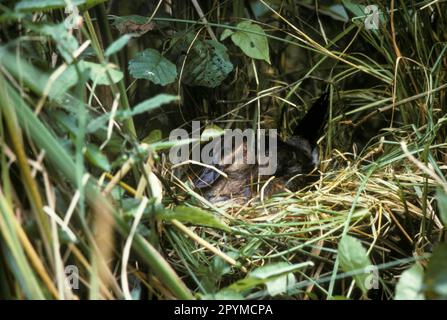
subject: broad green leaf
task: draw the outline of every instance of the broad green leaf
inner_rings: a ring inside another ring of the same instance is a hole
[[[125,46],[127,45],[127,44],[134,35],[132,34],[125,34],[115,41],[109,46],[105,52],[105,56],[108,57],[114,54],[119,51]]]
[[[71,88],[78,83],[78,74],[75,67],[71,64],[53,83],[51,86],[49,96],[53,99],[57,99],[62,98],[65,93]]]
[[[123,76],[122,72],[116,69],[111,65],[102,66],[102,65],[90,62],[80,61],[77,66],[81,72],[90,69],[89,75],[90,79],[98,85],[107,85],[109,82],[105,71],[109,71],[113,83],[115,83],[121,80]],[[68,90],[78,83],[78,73],[75,65],[69,65],[63,73],[52,83],[49,96],[53,99],[63,98],[62,97]]]
[[[429,261],[426,272],[425,279],[425,284],[427,288],[426,295],[427,299],[447,299],[447,243],[442,243],[436,247]]]
[[[219,256],[215,256],[212,260],[211,270],[212,274],[216,276],[220,280],[224,275],[229,274],[230,274],[232,270],[232,266],[226,261],[224,260]],[[227,255],[235,260],[237,260],[240,256],[238,252],[232,251],[228,251],[230,252],[226,252]]]
[[[84,61],[80,61],[79,66],[82,71],[90,68],[90,77],[93,82],[99,85],[110,85],[110,82],[106,72],[108,72],[110,76],[112,83],[117,83],[123,78],[123,74],[120,70],[116,69],[114,65],[108,64],[104,66],[96,63]]]
[[[109,85],[109,80],[107,76],[107,72],[108,72],[113,83],[119,82],[123,77],[123,73],[119,70],[115,69],[115,66],[111,64],[103,65],[91,62],[83,61],[83,60],[78,62],[77,66],[75,65],[70,65],[55,82],[55,88],[51,88],[52,94],[56,96],[64,93],[67,89],[71,87],[78,82],[78,73],[76,69],[77,67],[81,73],[89,69],[89,79],[98,85]]]
[[[78,131],[77,123],[76,119],[73,115],[73,114],[65,112],[65,111],[58,110],[54,110],[54,112],[51,112],[50,115],[52,121],[56,121],[57,125],[61,128],[64,133],[69,133],[74,136],[76,136]]]
[[[339,242],[338,252],[340,264],[344,272],[350,272],[357,273],[353,276],[356,281],[357,286],[365,293],[368,291],[367,284],[369,275],[367,271],[372,265],[368,256],[366,250],[358,239],[352,237],[347,235],[341,239],[340,244]]]
[[[282,262],[278,263],[275,263],[260,267],[249,273],[247,277],[232,284],[227,288],[237,292],[241,292],[252,288],[261,284],[265,284],[279,278],[286,276],[291,273],[297,270],[308,266],[313,264],[307,262],[298,264],[292,265],[286,262]],[[272,285],[274,289],[279,289],[274,283]],[[288,282],[288,277],[285,281]]]
[[[251,23],[250,21],[242,21],[237,26],[238,30],[232,33],[231,36],[232,41],[248,56],[254,59],[258,59],[263,60],[270,64],[269,48],[267,38],[263,30],[259,25]]]
[[[424,272],[423,268],[420,264],[416,263],[409,269],[403,272],[396,286],[395,300],[424,300],[423,288]]]
[[[143,143],[150,144],[157,142],[161,140],[162,140],[162,134],[161,130],[157,129],[156,130],[152,130],[142,141]]]
[[[67,1],[63,0],[22,0],[16,4],[15,9],[17,11],[27,12],[42,11],[46,11],[54,9],[58,9],[67,7]],[[76,6],[80,7],[80,9],[87,9],[98,4],[107,1],[105,0],[71,0],[71,3]]]
[[[154,83],[164,86],[173,82],[174,82],[177,76],[177,70],[175,65],[167,59],[160,54],[157,50],[151,49],[146,49],[145,51],[141,52],[133,59],[129,63],[129,71],[132,76],[137,79],[144,79],[149,80]]]
[[[441,219],[444,224],[444,225],[447,229],[447,196],[444,191],[442,191],[441,189],[437,191],[437,200],[439,212]]]
[[[196,40],[187,58],[183,73],[182,81],[187,84],[193,86],[202,86],[212,88],[214,88],[221,84],[233,69],[233,66],[228,56],[226,47],[217,41],[211,40]]]
[[[111,117],[111,113],[106,113],[90,121],[87,126],[87,132],[90,133],[95,132],[100,129],[106,127],[104,127],[109,121]],[[130,112],[126,113],[125,112],[120,110],[121,111],[116,112],[114,119],[119,119],[121,115],[128,114],[130,114]]]
[[[110,171],[110,164],[107,158],[101,151],[98,147],[92,144],[88,144],[86,150],[86,154],[85,152],[86,157],[89,161],[91,163],[104,171]]]
[[[289,273],[289,274],[281,276],[265,283],[268,292],[271,297],[275,296],[280,294],[285,293],[292,287],[296,284],[296,280],[295,276],[291,273]]]
[[[270,280],[266,279],[260,279],[248,276],[245,278],[237,281],[229,286],[228,287],[227,289],[237,292],[242,292],[253,288],[259,285],[264,284]]]
[[[347,9],[356,17],[365,17],[365,6],[361,4],[355,3],[349,0],[342,0],[342,2],[346,9]],[[364,19],[360,21],[363,23],[363,22]]]
[[[158,218],[163,220],[168,221],[175,219],[181,222],[188,223],[195,225],[199,225],[230,231],[229,227],[223,222],[216,217],[216,216],[209,212],[196,207],[178,206],[171,210],[160,210],[157,214]]]
[[[66,28],[63,23],[56,25],[46,25],[39,29],[40,32],[48,36],[53,39],[56,44],[58,50],[64,59],[68,63],[73,63],[73,55],[75,51],[79,48],[79,44],[77,40]]]
[[[169,103],[180,100],[178,96],[169,95],[165,94],[160,94],[152,98],[146,100],[140,103],[133,108],[131,112],[133,117],[134,116],[142,113],[151,111],[161,106],[161,105]]]
[[[290,264],[286,262],[278,262],[280,263],[275,263],[263,266],[256,269],[250,273],[250,276],[259,279],[267,279],[275,277],[284,275],[310,265],[308,262],[304,263],[296,264]]]
[[[88,161],[93,165],[99,168],[104,171],[110,171],[111,167],[108,159],[96,145],[92,144],[87,144],[85,151],[85,156]],[[73,136],[76,136],[78,133],[78,129],[76,121],[72,114],[56,110],[56,111],[51,113],[52,120],[56,120],[58,125],[64,128],[63,130]]]
[[[329,11],[333,12],[336,16],[335,18],[338,20],[345,22],[349,22],[349,18],[345,9],[343,5],[339,4],[335,4],[331,6],[330,5]]]

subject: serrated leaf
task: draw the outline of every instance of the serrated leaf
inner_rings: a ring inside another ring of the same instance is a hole
[[[423,287],[424,273],[424,269],[420,264],[416,263],[409,269],[403,272],[396,286],[395,300],[424,300]]]
[[[109,46],[105,52],[105,56],[108,57],[114,54],[119,51],[125,46],[127,45],[127,44],[134,35],[132,34],[125,34],[115,41]]]
[[[129,71],[132,76],[137,79],[144,79],[149,80],[155,84],[159,84],[163,86],[174,82],[177,76],[177,70],[175,65],[167,59],[160,54],[157,50],[153,49],[146,49],[129,62]]]
[[[439,212],[441,219],[444,224],[445,227],[447,227],[447,196],[445,192],[440,189],[437,192],[437,200]]]
[[[427,288],[426,295],[428,299],[447,299],[447,244],[442,243],[435,248],[431,257],[428,264],[426,273],[424,281]]]
[[[202,86],[212,88],[214,88],[221,84],[233,69],[233,65],[231,62],[227,53],[227,48],[219,42],[212,40],[196,40],[187,58],[183,73],[182,81],[186,84],[193,86]]]
[[[196,207],[178,206],[171,210],[163,210],[157,213],[157,217],[162,220],[169,221],[175,219],[181,222],[190,223],[194,225],[199,225],[230,231],[229,227],[222,221],[210,212],[201,209]]]
[[[263,60],[270,64],[269,47],[267,38],[263,30],[259,25],[251,23],[250,21],[242,21],[237,26],[238,30],[231,35],[232,41],[248,56],[252,58],[257,59]]]
[[[366,272],[372,265],[365,249],[359,240],[347,235],[341,239],[338,249],[338,253],[340,264],[344,272],[350,272],[357,273],[353,276],[356,281],[356,284],[365,294],[368,290],[367,285],[369,276]]]

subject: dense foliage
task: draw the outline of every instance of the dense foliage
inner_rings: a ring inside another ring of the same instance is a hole
[[[8,0],[0,2],[0,298],[13,299],[273,299],[447,299],[447,247],[444,240],[447,221],[446,169],[447,4],[444,0],[406,1],[371,1],[301,0],[147,1],[63,0]],[[169,133],[176,128],[191,129],[192,120],[201,120],[203,133],[218,134],[225,128],[278,128],[281,138],[289,137],[309,108],[324,92],[328,93],[328,118],[318,138],[320,163],[314,182],[297,192],[283,192],[270,197],[256,196],[247,203],[209,203],[194,186],[197,163],[171,164],[168,159],[169,148],[192,141],[169,141]]]

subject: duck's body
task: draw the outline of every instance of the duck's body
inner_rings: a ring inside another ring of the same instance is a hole
[[[316,141],[326,115],[328,93],[325,93],[314,105],[303,120],[303,124],[295,130],[294,135],[285,141],[278,140],[276,151],[277,155],[277,164],[276,171],[271,175],[259,175],[259,163],[249,164],[247,160],[247,145],[246,141],[234,149],[232,153],[243,152],[243,161],[235,162],[228,164],[222,164],[229,162],[215,161],[216,168],[224,172],[227,176],[222,176],[215,170],[207,168],[202,173],[196,183],[196,187],[202,190],[205,198],[212,202],[231,200],[238,202],[244,202],[262,192],[265,197],[286,190],[296,191],[306,185],[306,177],[319,163]],[[268,154],[274,150],[268,150]]]
[[[205,169],[200,176],[196,183],[196,187],[203,190],[203,194],[208,201],[215,202],[222,201],[231,199],[236,202],[244,202],[258,194],[262,190],[265,197],[288,189],[294,191],[303,186],[304,180],[303,174],[307,174],[316,166],[312,154],[311,146],[308,141],[300,137],[293,137],[286,142],[278,142],[277,151],[277,166],[274,175],[260,175],[258,162],[251,164],[247,163],[247,143],[245,142],[240,146],[241,150],[237,148],[232,151],[234,152],[243,151],[243,161],[231,163],[233,164],[224,165],[222,161],[217,162],[216,168],[224,172],[226,177],[222,176],[213,169]],[[273,150],[268,150],[269,154]]]

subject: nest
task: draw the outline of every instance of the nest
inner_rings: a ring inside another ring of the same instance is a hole
[[[303,270],[297,285],[297,298],[307,298],[315,289],[317,294],[322,291],[316,288],[319,281],[326,282],[333,269],[338,245],[343,232],[361,240],[373,263],[383,269],[382,279],[389,284],[394,284],[396,275],[401,273],[403,268],[408,267],[408,262],[396,263],[390,268],[386,264],[409,256],[417,257],[431,251],[432,245],[439,237],[443,228],[433,208],[434,194],[424,195],[424,190],[435,190],[437,183],[432,179],[425,177],[413,164],[406,160],[401,160],[391,165],[380,167],[365,164],[364,158],[357,161],[347,161],[346,157],[340,155],[328,162],[338,163],[338,168],[321,172],[318,180],[296,192],[286,191],[266,198],[259,194],[242,204],[231,200],[218,203],[209,203],[197,194],[193,192],[191,197],[186,196],[187,202],[213,212],[233,229],[231,233],[194,226],[194,232],[207,241],[211,247],[219,248],[223,255],[232,255],[237,261],[232,272],[227,275],[223,283],[229,283],[260,266],[277,261],[286,261],[290,263],[300,263],[312,260],[314,267]],[[193,241],[189,250],[191,255],[196,255],[203,265],[211,265],[215,255],[203,248],[202,244]],[[166,249],[173,265],[177,266],[180,272],[188,273],[178,251],[168,246]],[[429,226],[431,239],[419,236],[424,220],[434,222]]]

